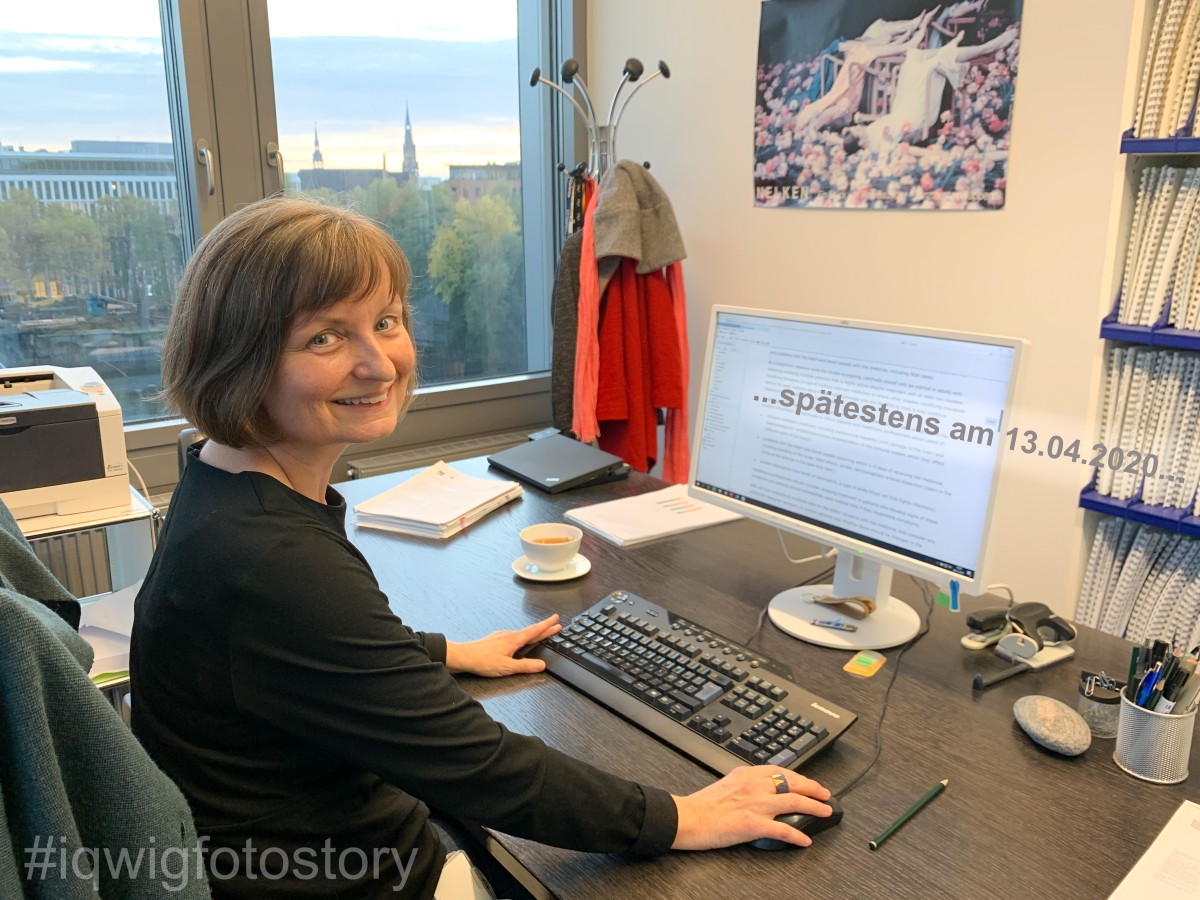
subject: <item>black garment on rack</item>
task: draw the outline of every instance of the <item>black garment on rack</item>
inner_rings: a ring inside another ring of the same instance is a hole
[[[552,424],[564,434],[572,436],[573,410],[574,372],[577,338],[580,263],[583,235],[581,230],[569,235],[561,252],[554,285],[551,310],[552,336],[551,389]]]

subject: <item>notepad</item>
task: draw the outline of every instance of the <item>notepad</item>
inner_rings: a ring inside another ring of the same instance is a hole
[[[656,539],[743,518],[738,514],[688,496],[686,485],[674,485],[660,490],[570,510],[565,514],[567,518],[620,546],[632,546]]]
[[[524,490],[517,482],[478,478],[458,471],[443,461],[439,461],[401,484],[355,506],[356,521],[359,526],[418,536],[444,539],[449,537],[522,494]]]

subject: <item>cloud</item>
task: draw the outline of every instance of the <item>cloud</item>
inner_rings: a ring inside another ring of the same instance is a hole
[[[270,28],[273,39],[291,37],[345,37],[404,38],[428,41],[479,42],[515,39],[517,34],[516,4],[486,0],[457,0],[439,3],[396,3],[392,0],[343,0],[338,6],[338,14],[330,16],[327,0],[291,0],[287,3],[271,6]]]
[[[0,57],[0,73],[5,74],[30,73],[44,73],[53,72],[87,70],[92,68],[90,64],[76,61],[58,60],[29,56],[18,56],[16,57]]]
[[[126,53],[161,57],[163,52],[161,38],[130,38],[95,36],[75,37],[55,35],[38,37],[30,42],[35,48],[72,53],[108,53],[115,54]]]

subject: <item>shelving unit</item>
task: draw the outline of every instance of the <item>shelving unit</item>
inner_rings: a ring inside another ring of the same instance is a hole
[[[1143,503],[1137,498],[1126,500],[1112,498],[1095,491],[1096,475],[1081,492],[1079,503],[1082,508],[1150,525],[1192,537],[1200,537],[1200,517],[1188,515],[1186,511]],[[1100,337],[1105,340],[1152,347],[1200,351],[1200,332],[1179,329],[1169,325],[1166,309],[1153,326],[1124,325],[1116,320],[1121,298],[1119,292],[1110,312],[1101,322]],[[1120,146],[1122,155],[1143,157],[1194,156],[1196,165],[1200,165],[1200,138],[1184,137],[1161,139],[1139,139],[1126,132]]]
[[[1080,494],[1079,507],[1094,513],[1086,530],[1089,549],[1078,610],[1080,620],[1140,641],[1145,631],[1161,629],[1170,617],[1175,641],[1187,640],[1197,627],[1188,611],[1197,604],[1190,598],[1185,605],[1179,591],[1168,600],[1167,587],[1172,562],[1193,558],[1200,545],[1190,543],[1200,536],[1200,517],[1193,515],[1194,497],[1179,508],[1142,502],[1149,482],[1143,479],[1129,500],[1105,495],[1096,488],[1101,482],[1099,469]],[[1128,345],[1200,354],[1200,332],[1176,328],[1170,324],[1171,297],[1152,326],[1119,323],[1122,283],[1131,286],[1133,305],[1125,318],[1137,318],[1137,303],[1162,302],[1162,291],[1178,287],[1173,281],[1162,284],[1157,266],[1149,281],[1141,280],[1135,285],[1125,279],[1125,269],[1136,261],[1126,252],[1131,242],[1172,233],[1140,230],[1134,221],[1145,168],[1167,164],[1179,168],[1200,168],[1200,138],[1181,133],[1171,137],[1134,137],[1143,106],[1142,81],[1164,85],[1164,72],[1154,69],[1162,55],[1154,56],[1149,45],[1157,38],[1156,13],[1171,0],[1139,0],[1135,5],[1126,112],[1134,126],[1120,137],[1120,152],[1127,157],[1118,184],[1114,185],[1108,288],[1115,300],[1100,325],[1099,338],[1112,343],[1105,348],[1106,365],[1111,363],[1112,345]],[[1121,448],[1126,453],[1136,448],[1140,457],[1151,452],[1158,407],[1150,405],[1149,395],[1185,403],[1148,372],[1161,371],[1138,359],[1143,385],[1152,385],[1150,395],[1116,393],[1104,401],[1123,409],[1125,437],[1131,424],[1151,427],[1140,436],[1147,446]],[[1109,525],[1105,516],[1149,526],[1174,536],[1156,538],[1158,548],[1169,546],[1170,554],[1150,555],[1146,536],[1156,534]],[[1149,218],[1154,207],[1144,206],[1142,228],[1161,228],[1166,220]],[[1184,255],[1165,256],[1172,268],[1163,273],[1178,274]],[[1188,214],[1181,191],[1172,201],[1175,210]],[[1126,495],[1132,487],[1127,481],[1121,489],[1112,484],[1112,493]],[[1163,406],[1163,421],[1180,407]],[[1098,434],[1098,441],[1113,443],[1111,432]],[[1144,256],[1136,260],[1141,272],[1148,272]],[[1184,132],[1190,130],[1197,114],[1193,111]],[[1175,427],[1166,436],[1179,440]],[[1159,477],[1186,474],[1159,472]],[[1154,251],[1162,255],[1165,242]]]

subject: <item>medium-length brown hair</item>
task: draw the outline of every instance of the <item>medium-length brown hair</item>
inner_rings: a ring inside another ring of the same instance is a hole
[[[164,341],[162,394],[169,405],[209,438],[236,449],[274,441],[274,429],[262,409],[262,402],[276,368],[289,329],[343,299],[366,296],[385,283],[403,300],[403,325],[411,332],[411,315],[407,299],[412,267],[396,243],[379,225],[358,213],[304,199],[269,198],[252,204],[227,217],[201,241],[183,272]],[[415,387],[415,374],[410,377],[406,407]]]

